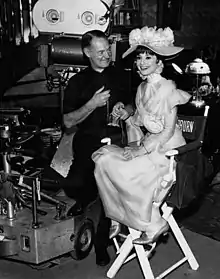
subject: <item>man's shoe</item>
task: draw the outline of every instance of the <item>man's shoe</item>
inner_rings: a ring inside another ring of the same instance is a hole
[[[67,214],[67,216],[71,216],[72,217],[77,216],[83,214],[84,210],[84,208],[80,202],[76,202],[69,210]]]
[[[108,250],[103,250],[102,252],[98,252],[98,254],[96,251],[96,264],[99,266],[103,267],[109,264],[110,262],[110,257],[107,251]]]

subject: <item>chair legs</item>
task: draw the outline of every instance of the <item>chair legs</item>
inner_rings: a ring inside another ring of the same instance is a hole
[[[135,244],[134,247],[141,266],[144,277],[150,279],[154,279],[154,276],[148,259],[149,253],[145,251],[144,246],[142,245]],[[129,229],[130,234],[134,237],[132,238],[135,239],[136,231],[130,228]]]
[[[115,237],[113,240],[116,245],[117,251],[118,256],[117,257],[110,268],[107,273],[107,278],[113,278],[116,274],[122,265],[137,256],[145,279],[161,279],[163,278],[176,269],[181,265],[187,261],[193,270],[198,270],[199,265],[182,232],[181,231],[172,214],[172,209],[164,203],[162,209],[163,213],[163,218],[166,219],[169,224],[170,228],[178,243],[184,255],[184,257],[178,261],[168,268],[162,273],[159,276],[155,277],[150,266],[149,257],[156,246],[156,242],[150,245],[151,249],[146,251],[145,250],[144,245],[133,244],[133,240],[141,236],[141,232],[128,227],[130,235],[126,236],[122,236],[126,239],[120,247]],[[130,253],[134,247],[135,253],[132,254]]]
[[[131,254],[130,259],[128,256],[133,248],[135,248],[135,251],[140,263],[145,278],[150,279],[154,279],[154,276],[149,263],[148,256],[143,246],[141,245],[135,245],[131,242],[136,238],[140,237],[141,232],[135,230],[131,228],[128,229],[130,233],[122,245],[119,250],[119,254],[110,268],[107,273],[107,277],[109,278],[113,278],[124,263],[130,260],[135,257]]]
[[[128,235],[128,236],[120,248],[119,253],[119,254],[112,265],[111,266],[107,273],[107,277],[109,278],[113,278],[116,274],[125,261],[131,251],[133,247],[132,239],[131,235]]]
[[[186,240],[184,236],[174,218],[172,214],[168,219],[168,222],[178,243],[182,250],[182,251],[186,258],[186,262],[187,260],[190,266],[193,270],[197,270],[199,266],[199,265],[195,257]]]

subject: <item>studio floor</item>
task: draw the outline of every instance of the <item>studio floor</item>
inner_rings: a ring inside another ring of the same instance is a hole
[[[64,257],[60,259],[60,264],[43,270],[37,270],[27,265],[21,263],[13,262],[6,260],[0,260],[0,279],[19,279],[28,278],[37,279],[37,278],[52,279],[104,279],[109,266],[102,268],[96,266],[95,261],[95,255],[93,251],[88,257],[82,261],[75,261],[69,257]],[[187,263],[184,264],[165,278],[171,279],[183,279],[187,278],[200,279],[219,279],[220,269],[219,259],[220,251],[220,242],[202,235],[195,233],[183,228],[183,232],[195,255],[198,261],[200,266],[197,271],[192,271],[189,267]],[[163,271],[167,266],[172,264],[176,260],[180,259],[182,255],[171,234],[166,243],[162,243],[158,246],[155,254],[151,260],[153,270],[156,275]],[[122,267],[115,278],[120,279],[140,279],[144,278],[140,269],[137,259],[134,259]],[[109,251],[113,261],[114,255],[114,249],[110,246]]]

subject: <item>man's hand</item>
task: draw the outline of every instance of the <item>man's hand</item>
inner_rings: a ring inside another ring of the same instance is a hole
[[[129,114],[126,110],[124,104],[122,102],[118,102],[118,104],[117,102],[113,108],[112,114],[115,118],[119,118],[123,120],[127,118],[128,118]]]
[[[115,104],[112,111],[112,115],[116,118],[119,118],[120,117],[120,113],[121,109],[125,108],[124,107],[124,104],[121,102],[119,102]]]
[[[65,127],[69,129],[70,128],[80,123],[86,119],[97,107],[100,107],[105,106],[110,96],[110,90],[107,90],[103,91],[104,87],[104,86],[102,87],[94,93],[93,97],[84,105],[80,108],[76,110],[66,114],[64,114],[64,123]]]
[[[104,86],[102,87],[98,90],[97,90],[89,102],[92,107],[95,108],[105,106],[110,96],[110,90],[104,90],[103,92],[104,87]]]

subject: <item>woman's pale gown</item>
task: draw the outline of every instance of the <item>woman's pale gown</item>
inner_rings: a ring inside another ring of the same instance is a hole
[[[190,95],[183,91],[177,89],[172,81],[166,79],[156,74],[140,85],[137,92],[136,101],[136,113],[126,121],[129,142],[136,142],[139,146],[143,139],[144,135],[140,127],[144,125],[148,132],[145,136],[145,143],[152,140],[158,142],[158,148],[153,152],[136,157],[130,160],[126,160],[123,156],[124,149],[114,145],[105,146],[96,151],[93,155],[93,159],[96,165],[95,170],[95,175],[100,193],[107,216],[112,219],[131,227],[146,232],[150,224],[157,222],[160,217],[158,208],[153,206],[162,200],[166,194],[168,189],[162,187],[164,175],[168,173],[169,165],[169,159],[165,157],[165,152],[170,149],[186,144],[178,125],[174,123],[173,127],[167,127],[164,115],[168,115],[175,106],[188,102]]]

